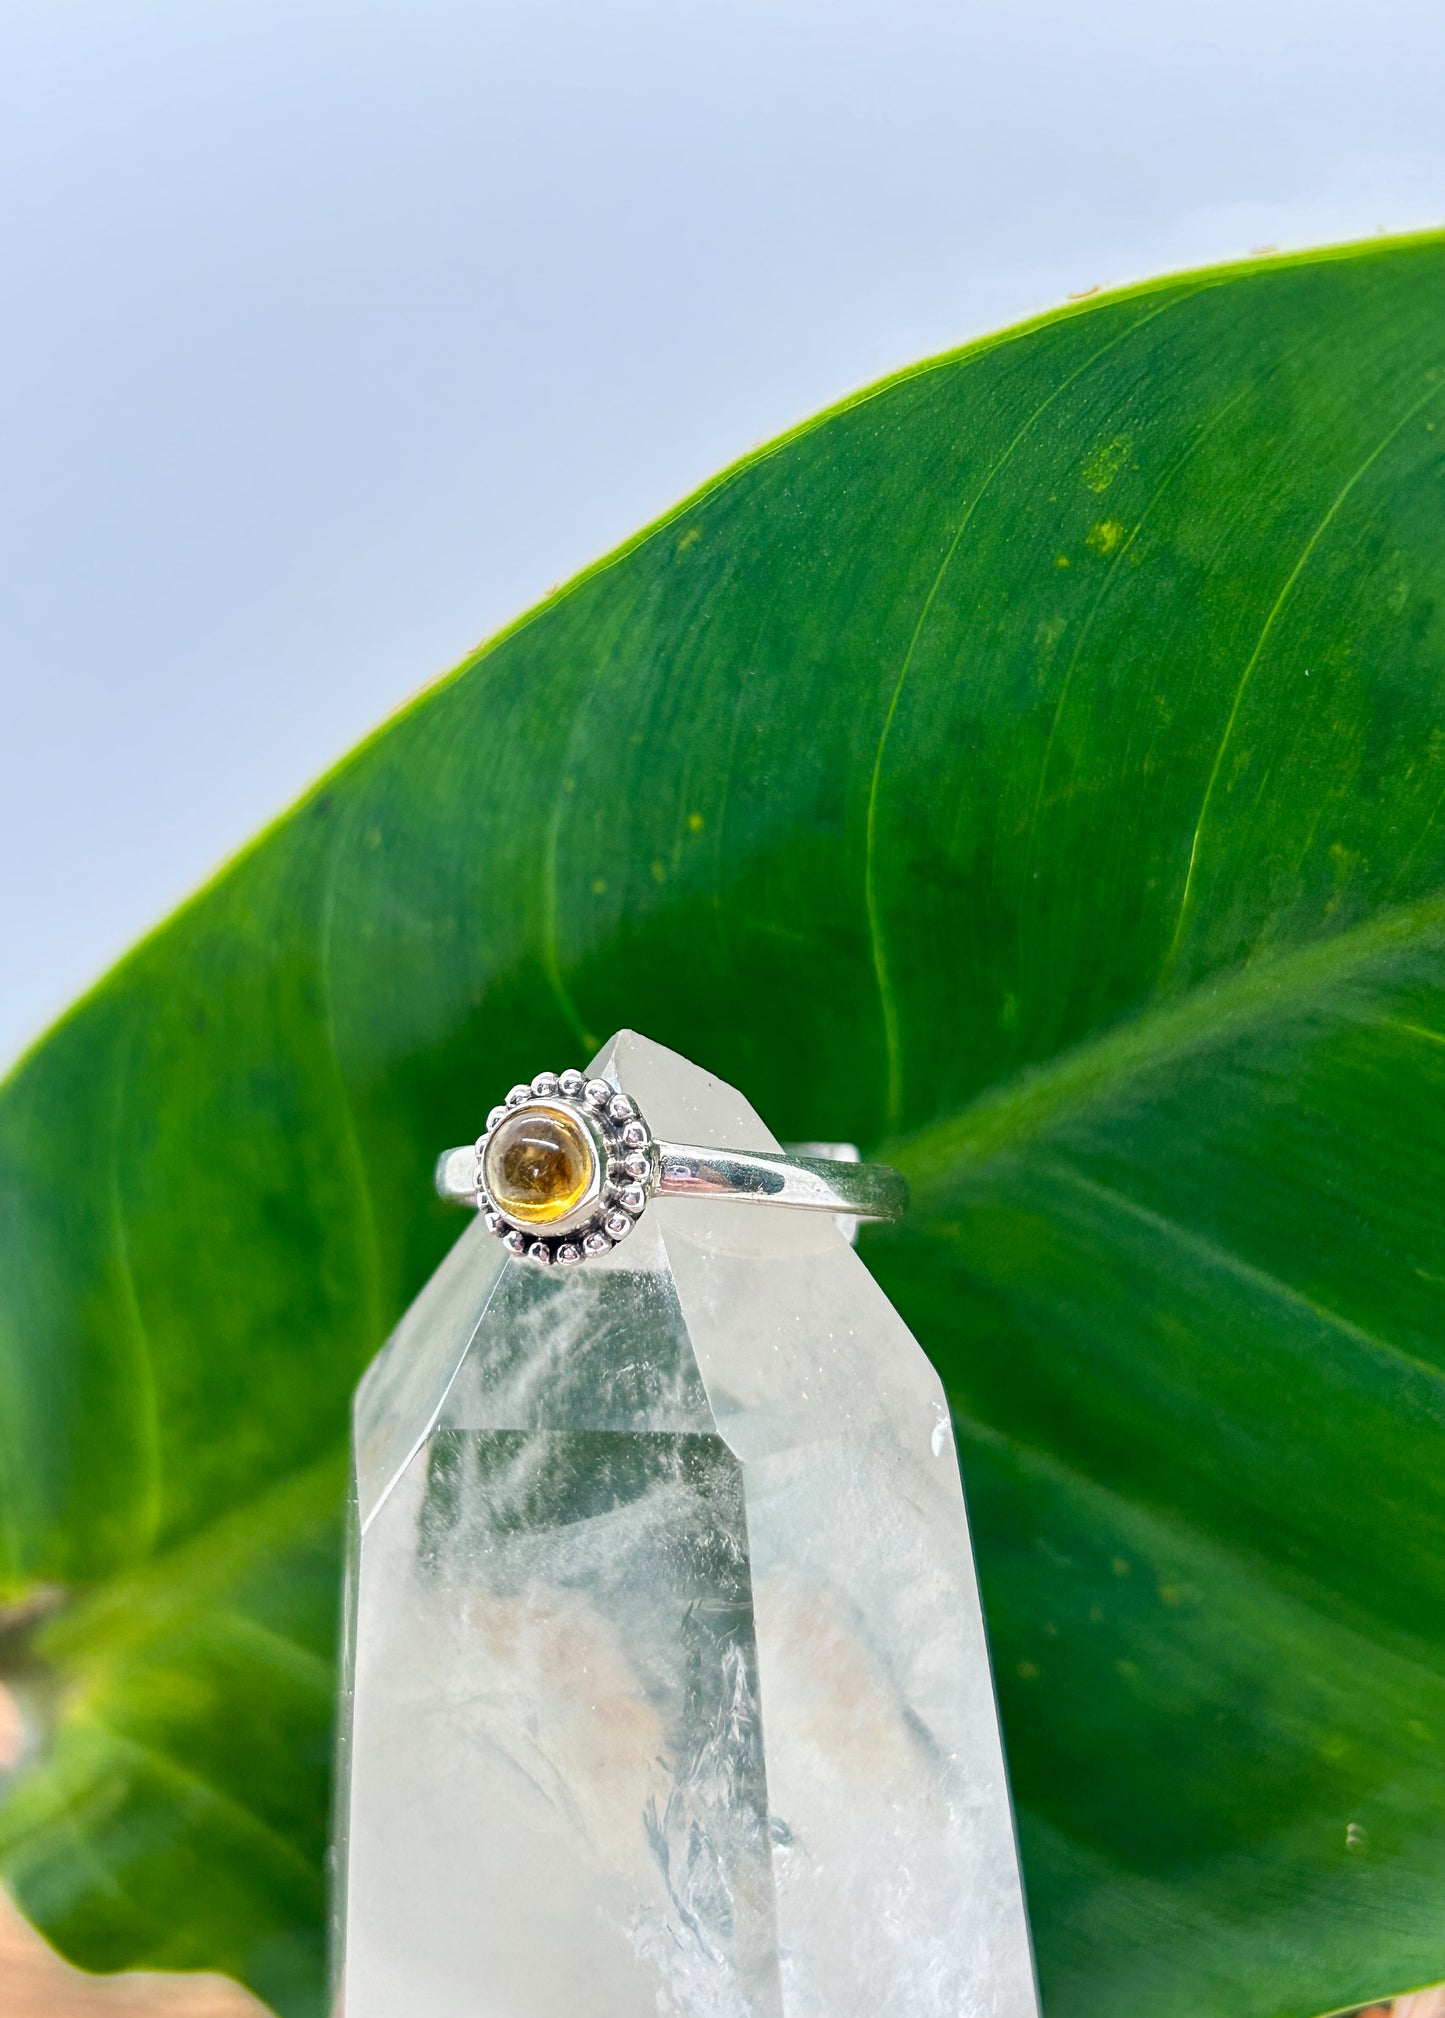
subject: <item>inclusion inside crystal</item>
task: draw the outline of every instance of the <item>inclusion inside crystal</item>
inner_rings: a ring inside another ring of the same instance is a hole
[[[596,1170],[596,1153],[584,1124],[563,1108],[535,1106],[522,1109],[500,1122],[489,1138],[483,1160],[483,1178],[488,1195],[504,1216],[527,1225],[550,1225],[568,1216],[585,1200]]]

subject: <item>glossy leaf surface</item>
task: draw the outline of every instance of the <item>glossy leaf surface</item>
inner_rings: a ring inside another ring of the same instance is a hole
[[[83,1963],[226,1967],[294,2018],[317,2011],[336,1496],[349,1387],[456,1230],[428,1193],[436,1149],[473,1132],[505,1086],[631,1023],[739,1083],[783,1137],[852,1137],[909,1170],[917,1209],[865,1252],[950,1382],[976,1525],[1048,2018],[1294,2018],[1445,1975],[1445,823],[1445,246],[1430,239],[1176,279],[1065,313],[905,374],[753,458],[540,610],[388,726],[101,986],[19,1069],[0,1097],[0,1383],[8,1582],[91,1588],[33,1640],[53,1679],[56,1730],[0,1815],[4,1870],[43,1929]]]

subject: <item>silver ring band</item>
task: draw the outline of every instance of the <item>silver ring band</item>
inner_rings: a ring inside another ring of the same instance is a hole
[[[650,1194],[703,1197],[827,1212],[864,1220],[898,1220],[907,1209],[907,1182],[900,1173],[885,1166],[846,1160],[767,1151],[747,1152],[659,1142],[655,1144],[659,1169]],[[474,1143],[447,1150],[436,1165],[436,1192],[447,1202],[473,1207],[478,1203],[479,1157]]]
[[[857,1220],[897,1220],[907,1208],[907,1184],[900,1172],[858,1161],[847,1145],[829,1144],[832,1156],[782,1151],[746,1151],[657,1141],[631,1098],[613,1085],[572,1072],[539,1074],[529,1085],[518,1085],[488,1117],[487,1130],[477,1141],[445,1151],[436,1165],[436,1190],[445,1201],[478,1209],[513,1254],[540,1262],[578,1262],[607,1251],[628,1234],[654,1196],[676,1196],[782,1206]]]

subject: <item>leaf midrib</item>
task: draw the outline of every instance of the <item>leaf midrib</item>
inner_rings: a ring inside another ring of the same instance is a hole
[[[954,1174],[1020,1148],[1062,1120],[1086,1111],[1162,1066],[1222,1044],[1286,1011],[1295,1011],[1349,984],[1383,955],[1402,949],[1445,924],[1445,893],[1437,893],[1283,954],[1268,954],[1228,972],[1201,980],[1183,994],[1151,1001],[1137,1012],[1043,1064],[1027,1065],[985,1089],[961,1109],[883,1144],[879,1153],[908,1176],[916,1201],[926,1203]]]

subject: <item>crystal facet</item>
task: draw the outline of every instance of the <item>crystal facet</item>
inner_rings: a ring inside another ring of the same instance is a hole
[[[841,2018],[1037,2018],[1032,1967],[987,1654],[952,1436],[938,1378],[830,1217],[722,1202],[657,1199],[624,1245],[573,1270],[518,1264],[479,1224],[462,1235],[358,1390],[337,1841],[336,2009],[351,2018]],[[670,1052],[624,1032],[593,1061],[588,1078],[626,1087],[663,1137],[740,1148],[777,1147],[742,1097]]]

